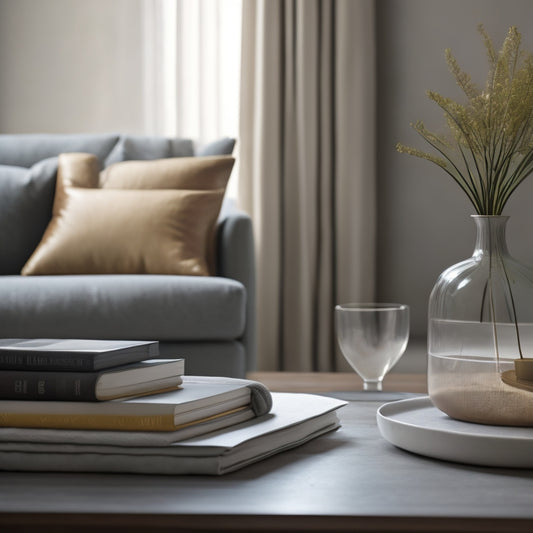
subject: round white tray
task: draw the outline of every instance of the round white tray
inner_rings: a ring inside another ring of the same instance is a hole
[[[533,468],[533,428],[480,425],[454,420],[433,406],[428,395],[384,404],[378,409],[377,416],[378,427],[383,437],[392,444],[405,450],[433,458],[469,464],[497,467]]]

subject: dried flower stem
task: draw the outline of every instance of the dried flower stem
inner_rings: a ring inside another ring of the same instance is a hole
[[[483,38],[489,62],[489,71],[485,87],[481,90],[473,83],[469,75],[462,70],[450,51],[446,49],[446,60],[450,71],[468,100],[464,106],[431,90],[427,94],[443,111],[449,131],[447,135],[440,135],[429,132],[420,121],[411,125],[415,130],[439,155],[435,155],[398,143],[398,151],[428,160],[436,164],[451,176],[467,195],[479,215],[500,215],[510,196],[518,186],[533,170],[533,54],[521,51],[521,36],[516,27],[511,27],[500,51],[496,52],[492,42],[481,24],[478,29]]]

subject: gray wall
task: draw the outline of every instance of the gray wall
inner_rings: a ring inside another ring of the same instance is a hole
[[[0,133],[55,132],[99,132],[118,131],[132,133],[143,131],[143,78],[142,21],[141,0],[0,0]]]
[[[533,50],[533,0],[377,0],[378,79],[378,220],[378,296],[380,300],[406,302],[412,307],[412,336],[425,336],[427,301],[433,283],[444,268],[470,255],[473,247],[474,227],[469,217],[473,212],[464,194],[446,175],[432,164],[395,152],[397,141],[424,146],[409,127],[411,121],[422,119],[431,127],[441,125],[441,113],[424,95],[429,87],[453,97],[459,94],[444,62],[443,50],[450,46],[466,70],[482,83],[486,74],[485,50],[475,27],[482,22],[499,45],[510,25],[519,25],[527,49]],[[142,24],[142,0],[0,0],[0,133],[102,131],[143,132],[144,128]],[[530,230],[533,218],[533,183],[532,179],[521,186],[505,211],[512,216],[509,226],[509,248],[518,257],[533,265],[533,238]]]
[[[433,89],[447,96],[458,97],[460,93],[447,69],[443,50],[450,48],[464,69],[481,84],[486,80],[487,66],[485,50],[476,26],[481,22],[492,37],[498,50],[510,26],[516,25],[523,36],[524,47],[533,53],[533,0],[377,0],[378,68],[378,207],[379,211],[378,246],[378,296],[380,300],[397,301],[410,304],[412,314],[412,337],[423,337],[426,333],[427,302],[431,288],[442,270],[471,255],[475,236],[474,223],[469,217],[474,211],[461,189],[441,170],[432,163],[396,152],[395,146],[398,141],[426,149],[426,145],[409,126],[410,122],[422,119],[429,128],[438,130],[443,123],[441,111],[424,96],[427,89]],[[521,185],[503,213],[511,216],[508,226],[508,240],[511,253],[518,259],[533,265],[533,177]]]

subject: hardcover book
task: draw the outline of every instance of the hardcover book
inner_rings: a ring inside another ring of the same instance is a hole
[[[183,387],[171,392],[100,402],[33,401],[15,400],[0,400],[0,426],[7,426],[23,428],[56,428],[137,431],[174,431],[192,424],[204,423],[214,417],[225,416],[246,409],[252,409],[255,415],[263,414],[270,409],[271,399],[269,391],[261,384],[245,380],[231,379],[210,379],[206,377],[194,377],[183,376]]]
[[[159,354],[159,341],[94,340],[90,339],[0,339],[0,369],[21,370],[94,371],[144,360],[157,358]]]
[[[130,396],[175,390],[182,382],[181,376],[184,372],[184,359],[151,359],[148,360],[93,372],[47,371],[31,370],[0,370],[0,400],[86,401],[85,402],[108,400]]]
[[[0,428],[0,470],[84,472],[111,472],[173,475],[186,474],[222,475],[234,471],[288,449],[298,446],[339,427],[340,422],[336,411],[347,403],[333,398],[316,395],[297,393],[271,393],[274,405],[268,413],[217,431],[213,431],[182,440],[183,433],[169,433],[168,437],[152,432],[136,432],[132,433]]]

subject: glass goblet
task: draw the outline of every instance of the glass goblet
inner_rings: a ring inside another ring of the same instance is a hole
[[[337,339],[342,353],[347,361],[363,380],[365,391],[381,391],[383,379],[387,373],[398,361],[405,351],[409,337],[409,306],[401,304],[373,303],[350,303],[335,306],[335,316]]]

